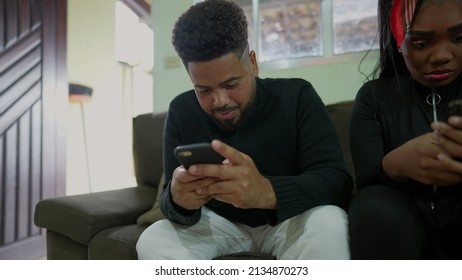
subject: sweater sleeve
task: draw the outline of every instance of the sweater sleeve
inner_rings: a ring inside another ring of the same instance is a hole
[[[165,190],[162,194],[161,199],[161,209],[165,217],[172,221],[185,225],[192,225],[196,223],[200,220],[201,214],[200,210],[190,210],[184,209],[173,202],[171,197],[170,190],[170,181]]]
[[[335,205],[346,208],[351,194],[353,183],[352,179],[346,168],[338,138],[334,127],[324,104],[311,85],[307,84],[300,91],[300,95],[296,102],[296,153],[295,159],[297,163],[298,174],[294,176],[268,176],[276,193],[277,205],[277,223],[302,213],[307,210],[320,205]]]
[[[378,113],[376,109],[376,98],[374,98],[374,82],[369,82],[362,86],[357,95],[352,113],[350,124],[350,147],[356,175],[356,183],[358,190],[368,185],[377,184],[392,184],[388,177],[384,174],[381,163],[385,154],[382,131],[380,123],[377,117]]]

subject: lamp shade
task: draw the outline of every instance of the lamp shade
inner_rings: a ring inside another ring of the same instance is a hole
[[[69,97],[70,101],[77,101],[81,102],[90,100],[92,95],[92,88],[89,87],[84,85],[76,84],[69,84]]]

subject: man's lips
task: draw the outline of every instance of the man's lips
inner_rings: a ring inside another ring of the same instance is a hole
[[[217,111],[215,112],[215,116],[220,119],[222,120],[226,120],[234,118],[236,109],[232,109],[234,110]]]
[[[213,115],[217,118],[221,120],[227,120],[235,118],[238,107],[229,107],[227,108],[222,108],[213,110]]]

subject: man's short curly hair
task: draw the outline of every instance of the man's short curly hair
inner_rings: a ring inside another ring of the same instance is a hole
[[[234,53],[240,58],[247,47],[248,41],[247,21],[244,12],[236,3],[225,0],[208,0],[198,3],[192,6],[184,13],[178,19],[173,29],[172,44],[186,67],[189,62],[198,62],[207,61],[224,56],[230,53]]]

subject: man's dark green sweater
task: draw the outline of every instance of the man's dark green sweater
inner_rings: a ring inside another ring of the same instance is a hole
[[[276,195],[277,210],[249,209],[240,209],[228,204],[211,199],[205,206],[222,216],[232,221],[254,226],[269,224],[275,225],[319,205],[336,205],[344,207],[349,199],[352,187],[352,180],[346,169],[339,143],[325,106],[311,84],[301,79],[257,79],[257,88],[254,106],[249,117],[245,123],[232,133],[222,131],[201,108],[193,90],[180,94],[171,102],[166,121],[164,135],[164,161],[166,181],[165,189],[161,199],[161,209],[165,216],[172,221],[190,226],[200,220],[200,210],[189,211],[174,204],[171,199],[169,187],[173,172],[180,164],[172,153],[176,146],[201,142],[210,142],[214,139],[219,139],[251,157],[262,175],[266,176],[271,182]]]

